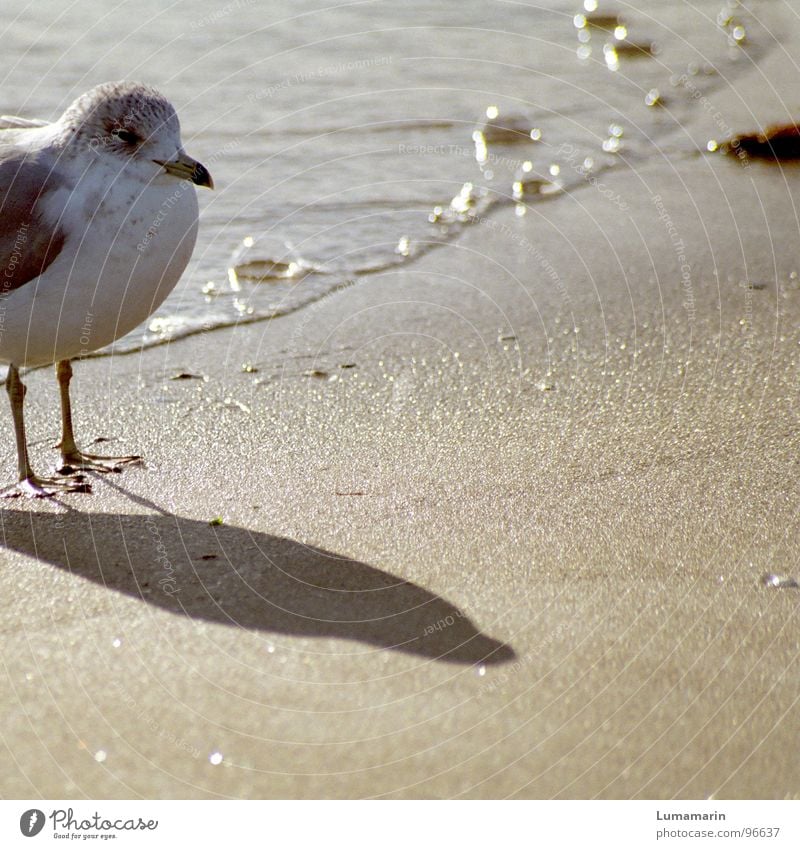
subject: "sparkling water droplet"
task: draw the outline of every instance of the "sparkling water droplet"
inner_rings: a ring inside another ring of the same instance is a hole
[[[650,107],[656,106],[661,103],[661,96],[659,90],[656,88],[651,88],[645,97],[645,104]]]

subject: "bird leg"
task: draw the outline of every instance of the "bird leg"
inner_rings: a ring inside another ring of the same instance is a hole
[[[91,492],[90,486],[79,477],[72,481],[57,480],[39,477],[33,472],[29,460],[25,431],[23,405],[27,389],[20,379],[18,369],[10,364],[6,381],[6,387],[11,406],[15,432],[18,460],[18,483],[13,490],[4,493],[5,497],[15,497],[21,495],[32,497],[47,497],[66,492]]]
[[[62,467],[58,470],[60,474],[72,474],[77,470],[83,470],[99,472],[119,472],[123,464],[141,463],[141,457],[136,455],[124,456],[108,456],[85,453],[78,449],[74,438],[69,387],[73,372],[70,360],[61,360],[56,365],[56,373],[59,385],[61,403],[62,437],[57,446],[61,452]]]

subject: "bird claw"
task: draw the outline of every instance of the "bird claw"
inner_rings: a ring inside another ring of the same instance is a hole
[[[49,478],[42,478],[32,475],[21,480],[7,491],[2,494],[2,498],[46,498],[71,492],[86,493],[91,493],[91,485],[80,475],[68,481]]]

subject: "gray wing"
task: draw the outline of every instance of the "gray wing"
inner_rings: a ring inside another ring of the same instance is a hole
[[[0,115],[0,129],[8,129],[31,128],[46,126],[49,122],[37,119],[28,119],[15,116],[5,115]]]
[[[49,192],[68,183],[59,171],[54,157],[44,151],[25,151],[19,148],[3,145],[0,140],[0,296],[19,288],[40,275],[57,258],[66,237],[56,221],[50,221],[44,210],[43,201]]]

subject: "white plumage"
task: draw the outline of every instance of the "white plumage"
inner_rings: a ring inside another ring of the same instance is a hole
[[[151,87],[123,82],[98,86],[77,99],[58,121],[50,124],[11,117],[0,118],[0,361],[9,364],[7,386],[15,422],[21,491],[36,495],[88,487],[76,479],[44,480],[35,476],[28,461],[22,413],[24,390],[17,369],[56,362],[62,401],[62,460],[67,472],[83,469],[110,470],[101,460],[128,461],[137,458],[103,458],[82,454],[74,444],[69,403],[70,359],[105,346],[134,328],[155,311],[176,284],[191,256],[196,241],[198,212],[195,185],[213,186],[207,170],[183,152],[177,115],[167,100]]]

